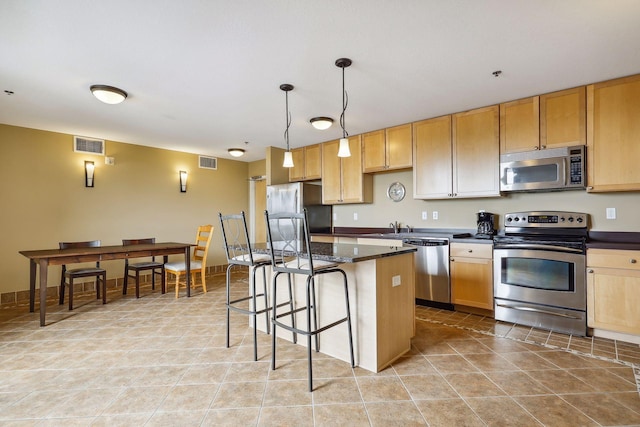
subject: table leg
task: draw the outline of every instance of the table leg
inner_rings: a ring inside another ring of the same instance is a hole
[[[40,274],[40,327],[45,326],[46,303],[47,293],[47,280],[48,260],[42,258],[39,262]]]
[[[29,308],[30,312],[35,312],[35,307],[36,279],[36,262],[32,259],[30,259],[30,294]]]
[[[190,284],[191,280],[190,269],[190,247],[185,248],[185,262],[186,272],[185,270],[186,278],[186,293],[187,297],[190,297]]]

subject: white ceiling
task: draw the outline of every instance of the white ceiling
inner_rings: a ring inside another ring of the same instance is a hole
[[[227,148],[246,148],[245,162],[262,159],[268,146],[284,147],[285,96],[278,86],[288,82],[296,87],[288,96],[292,120],[290,134],[292,148],[342,137],[338,121],[341,110],[341,69],[334,65],[336,58],[349,57],[354,63],[344,71],[349,102],[346,114],[346,131],[354,134],[640,72],[640,0],[155,0],[1,0],[0,5],[0,123],[228,158]],[[88,90],[91,84],[114,85],[130,93],[123,104],[109,105],[97,101]],[[335,118],[334,126],[324,132],[311,128],[309,119],[322,114]],[[503,70],[501,77],[492,77],[494,70]]]

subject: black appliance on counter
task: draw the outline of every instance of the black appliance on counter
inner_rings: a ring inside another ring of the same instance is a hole
[[[480,239],[492,239],[496,233],[495,224],[495,215],[492,213],[482,211],[477,213],[477,234],[473,237]]]

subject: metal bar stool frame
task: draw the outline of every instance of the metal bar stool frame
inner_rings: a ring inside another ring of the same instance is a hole
[[[223,238],[223,242],[228,264],[226,271],[226,348],[230,347],[230,312],[235,311],[253,317],[254,361],[257,361],[257,316],[264,313],[265,317],[267,334],[270,333],[269,311],[271,310],[268,297],[268,284],[266,274],[266,267],[271,265],[271,258],[263,254],[254,254],[251,245],[244,210],[239,214],[223,215],[219,213],[219,217]],[[231,300],[231,274],[233,267],[247,266],[252,271],[251,290],[250,295]],[[263,282],[263,293],[257,295],[256,286],[256,274],[258,270],[262,270]],[[264,309],[257,310],[257,297],[264,297]],[[251,303],[248,309],[235,305],[249,300]]]
[[[265,211],[269,249],[271,254],[274,274],[272,280],[272,323],[273,327],[272,344],[272,370],[276,370],[276,328],[280,327],[292,332],[294,336],[294,344],[296,333],[307,337],[308,381],[309,391],[313,392],[312,351],[312,336],[314,340],[316,353],[320,351],[319,334],[346,321],[348,328],[348,335],[351,363],[351,368],[355,367],[347,275],[336,263],[319,261],[314,261],[311,255],[311,246],[307,212],[305,208],[302,213],[270,213]],[[318,327],[316,307],[315,277],[320,274],[338,273],[342,275],[343,281],[346,312],[345,317],[336,320],[324,326]],[[296,308],[291,305],[289,313],[277,313],[277,279],[282,273],[288,276],[289,289],[291,289],[291,274],[298,274],[307,276],[306,281],[305,306]],[[294,314],[305,310],[306,318],[306,329],[297,328],[294,322]],[[288,325],[278,320],[288,315],[292,316],[292,324]]]

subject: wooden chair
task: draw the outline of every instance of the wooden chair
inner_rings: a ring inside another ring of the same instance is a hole
[[[204,225],[198,227],[194,251],[190,262],[191,284],[195,288],[196,280],[195,282],[196,273],[200,272],[202,289],[205,294],[207,292],[205,274],[206,276],[206,266],[207,256],[213,232],[213,225]],[[179,288],[180,284],[187,284],[179,279],[185,275],[186,266],[184,261],[181,261],[164,264],[165,273],[167,283],[169,278],[169,274],[175,275],[176,279],[175,293],[177,299],[179,296]]]
[[[61,306],[64,302],[65,287],[69,287],[69,310],[73,310],[73,291],[74,279],[85,277],[95,277],[95,284],[97,299],[101,298],[101,290],[99,284],[101,281],[102,289],[102,296],[103,304],[106,304],[106,270],[99,267],[101,262],[96,262],[96,267],[84,267],[73,269],[67,269],[66,265],[62,265],[59,298],[59,303]],[[83,248],[98,247],[102,244],[100,240],[77,242],[59,242],[59,249],[76,248]],[[67,283],[67,278],[69,282]]]
[[[164,263],[156,261],[155,257],[152,257],[151,261],[146,261],[134,263],[129,263],[129,259],[125,258],[124,272],[123,295],[127,294],[128,279],[131,278],[135,279],[136,293],[136,298],[140,297],[139,291],[140,279],[140,271],[151,271],[152,289],[155,289],[155,281],[156,275],[159,275],[161,280],[161,291],[164,295],[166,287],[165,284]],[[151,244],[155,243],[155,238],[146,238],[142,239],[123,239],[122,242],[123,246],[145,244]]]

